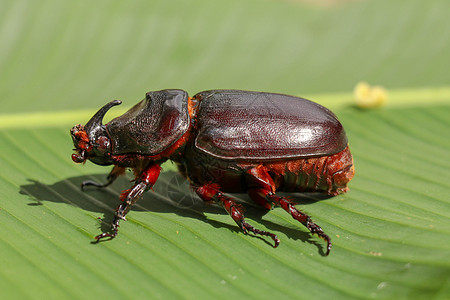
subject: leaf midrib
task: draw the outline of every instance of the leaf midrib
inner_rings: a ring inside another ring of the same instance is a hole
[[[93,114],[96,109],[84,109],[80,110],[27,112],[0,114],[0,129],[7,128],[33,128],[52,127],[65,125],[72,126],[76,123],[87,121]],[[425,87],[420,88],[398,89],[388,91],[388,103],[387,107],[391,108],[412,107],[417,107],[445,104],[450,104],[450,86],[443,86],[431,88]],[[345,93],[331,93],[304,95],[302,97],[313,100],[333,110],[340,109],[354,104],[354,98],[350,91]],[[108,113],[109,119],[121,115],[127,111],[131,106],[121,106]]]

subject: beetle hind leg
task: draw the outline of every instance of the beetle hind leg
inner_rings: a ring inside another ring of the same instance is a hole
[[[206,202],[215,201],[222,204],[222,205],[228,213],[245,234],[251,232],[256,235],[268,236],[272,238],[274,242],[274,249],[278,246],[280,241],[276,235],[272,233],[266,231],[260,230],[247,223],[244,216],[243,211],[243,207],[235,202],[232,198],[224,195],[217,184],[206,184],[195,189],[195,190],[198,195]]]
[[[296,209],[292,201],[284,197],[281,197],[275,194],[276,187],[273,180],[264,166],[261,165],[257,167],[247,170],[248,178],[248,193],[253,200],[264,207],[269,209],[275,206],[280,206],[294,218],[306,227],[312,234],[316,234],[327,243],[327,249],[325,255],[327,256],[330,252],[332,246],[330,237],[326,234],[324,232],[321,227],[314,223],[308,215]]]

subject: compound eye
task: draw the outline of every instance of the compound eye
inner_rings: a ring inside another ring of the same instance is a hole
[[[110,143],[109,139],[105,136],[101,136],[97,139],[96,143],[98,144],[98,149],[104,151],[108,149],[110,144]]]

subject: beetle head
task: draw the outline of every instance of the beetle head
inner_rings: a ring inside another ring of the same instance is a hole
[[[80,124],[75,126],[71,129],[71,134],[75,148],[75,152],[72,156],[72,160],[77,163],[85,162],[88,159],[96,164],[103,165],[108,165],[112,164],[111,155],[111,146],[110,139],[106,131],[105,125],[102,124],[103,117],[110,108],[121,103],[119,100],[115,100],[108,103],[99,110],[84,126]]]

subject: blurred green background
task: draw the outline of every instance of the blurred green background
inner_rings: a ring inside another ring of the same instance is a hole
[[[2,112],[49,110],[63,110],[90,107],[95,108],[109,99],[118,98],[133,101],[142,98],[146,91],[168,88],[182,88],[193,94],[204,89],[230,88],[271,91],[292,94],[303,94],[350,91],[360,79],[391,88],[409,88],[448,85],[450,22],[445,14],[448,10],[448,1],[327,1],[334,5],[303,4],[302,1],[219,0],[199,1],[9,1],[1,0],[0,5],[1,31],[0,66],[2,76],[0,84],[0,97]]]
[[[88,299],[92,298],[169,299],[229,299],[233,297],[258,299],[450,299],[450,175],[450,75],[450,2],[446,0],[333,0],[308,1],[294,0],[190,0],[112,1],[0,0],[0,298],[5,299]],[[111,218],[121,190],[128,188],[130,177],[103,191],[79,192],[79,183],[87,178],[103,181],[109,170],[88,163],[82,167],[71,162],[70,126],[84,122],[102,105],[112,99],[122,99],[126,108],[141,99],[147,91],[178,87],[194,94],[202,90],[226,88],[276,92],[303,96],[332,107],[346,128],[357,171],[349,193],[317,203],[298,195],[300,205],[333,239],[334,247],[329,257],[321,256],[322,241],[311,236],[279,208],[265,214],[248,204],[249,223],[274,232],[281,238],[280,248],[273,249],[261,239],[244,236],[220,208],[206,207],[190,193],[186,183],[168,163],[153,192],[147,193],[122,225],[119,237],[111,242],[93,245],[89,241],[102,230],[97,218]],[[388,105],[378,110],[362,111],[351,106],[353,87],[362,80],[385,87],[390,95]]]

